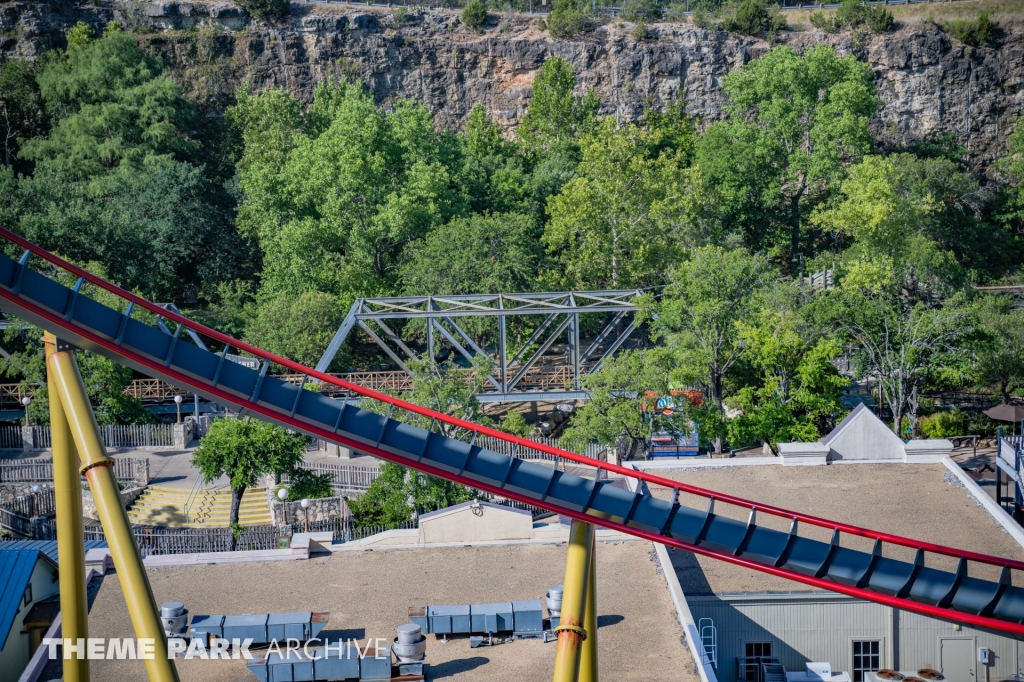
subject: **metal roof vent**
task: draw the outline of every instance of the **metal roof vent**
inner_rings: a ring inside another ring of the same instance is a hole
[[[422,633],[421,627],[413,622],[398,626],[397,631],[398,635],[393,646],[393,650],[400,663],[415,663],[422,662],[425,657],[426,638]]]
[[[186,626],[188,618],[188,612],[184,607],[183,602],[167,602],[161,605],[160,617],[165,633],[167,637],[185,637],[187,629]]]
[[[546,604],[550,617],[560,617],[560,613],[563,590],[563,585],[555,585],[550,587],[545,597]]]

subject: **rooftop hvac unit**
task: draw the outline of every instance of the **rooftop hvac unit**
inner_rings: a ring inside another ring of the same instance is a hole
[[[409,619],[421,628],[422,632],[428,634],[467,634],[490,635],[502,633],[510,633],[514,636],[539,636],[544,632],[544,627],[540,600],[466,605],[447,605],[419,607],[409,607]]]
[[[390,680],[393,675],[391,647],[361,651],[358,647],[340,644],[311,649],[308,653],[300,649],[282,652],[261,652],[246,665],[260,682],[291,682],[298,680],[329,681],[358,680],[362,682]],[[404,675],[402,680],[423,680],[422,674]]]
[[[329,613],[297,612],[295,613],[263,614],[247,614],[231,616],[215,615],[197,615],[193,617],[190,631],[192,638],[200,638],[207,642],[213,638],[244,640],[251,637],[253,644],[262,644],[274,641],[283,642],[290,638],[303,642],[313,638],[325,627],[329,619]]]

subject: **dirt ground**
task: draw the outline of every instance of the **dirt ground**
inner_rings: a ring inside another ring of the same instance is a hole
[[[566,547],[551,545],[511,546],[345,553],[299,561],[151,569],[148,574],[158,603],[182,600],[193,615],[203,613],[232,614],[307,610],[331,612],[326,632],[331,638],[393,639],[397,625],[407,622],[408,607],[438,604],[478,603],[541,598],[550,585],[563,583]],[[665,582],[653,557],[652,545],[645,542],[599,543],[598,548],[599,665],[602,678],[609,680],[666,680],[696,682],[697,678]],[[551,680],[555,645],[531,639],[471,650],[467,637],[455,638],[446,643],[429,635],[427,650],[427,680],[481,680],[521,682]],[[130,637],[132,632],[117,575],[107,575],[96,593],[89,619],[91,637]],[[255,679],[241,661],[195,660],[177,662],[182,682],[241,682]],[[142,661],[93,661],[91,678],[108,682],[133,682],[145,678]]]
[[[763,503],[840,522],[920,540],[1001,557],[1024,559],[1024,551],[963,488],[946,482],[952,475],[942,464],[893,464],[838,464],[804,467],[748,466],[668,472],[665,477]],[[685,594],[808,590],[807,586],[680,551],[669,551]],[[715,512],[746,521],[748,511],[717,502]],[[760,514],[757,523],[782,530],[788,529],[789,521]],[[843,534],[842,545],[870,551],[871,541]],[[971,575],[996,579],[995,568],[971,563]],[[830,536],[830,531],[801,526],[801,534],[826,541]],[[938,568],[955,569],[952,560],[928,554],[927,563]],[[911,561],[913,552],[899,548],[886,554]],[[703,507],[707,501],[691,496],[680,500],[684,504]],[[669,491],[652,487],[658,496],[667,496]]]

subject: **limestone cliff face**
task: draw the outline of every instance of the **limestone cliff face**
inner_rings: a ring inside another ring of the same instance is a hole
[[[382,104],[398,98],[418,98],[436,114],[439,125],[459,127],[474,104],[481,101],[492,116],[510,128],[518,122],[529,100],[533,78],[546,57],[560,55],[574,64],[583,87],[594,87],[602,102],[602,113],[627,121],[638,120],[645,106],[661,107],[684,95],[687,109],[705,125],[720,118],[727,99],[719,84],[723,75],[771,49],[765,41],[679,24],[654,24],[647,40],[637,41],[629,33],[630,26],[610,22],[571,41],[554,41],[527,16],[492,21],[481,36],[461,28],[457,13],[442,11],[400,15],[353,5],[294,2],[291,14],[277,26],[251,21],[244,12],[228,2],[71,2],[67,0],[0,0],[0,56],[28,58],[61,44],[64,30],[80,19],[98,27],[115,18],[142,34],[142,40],[163,57],[203,107],[218,108],[228,104],[238,84],[247,81],[256,89],[280,86],[308,101],[318,79],[352,74],[364,80]],[[1024,110],[1024,28],[1007,25],[993,46],[970,50],[928,24],[912,24],[883,35],[826,34],[818,31],[783,32],[780,40],[800,52],[824,41],[871,64],[883,106],[874,124],[877,139],[887,147],[910,145],[933,130],[954,131],[980,168],[1003,154],[1014,117]]]

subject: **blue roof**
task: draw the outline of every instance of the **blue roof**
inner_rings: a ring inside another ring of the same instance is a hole
[[[51,560],[55,563],[58,563],[57,540],[20,540],[18,541],[0,541],[0,552],[14,550],[37,550],[42,552]],[[86,551],[97,548],[106,548],[107,544],[105,540],[88,540],[84,543]]]
[[[0,552],[0,651],[5,647],[17,615],[22,604],[22,599],[31,578],[32,573],[40,557],[46,556],[36,549],[24,549],[22,550],[11,550]]]

